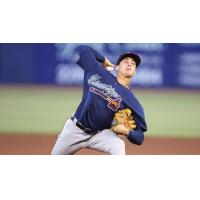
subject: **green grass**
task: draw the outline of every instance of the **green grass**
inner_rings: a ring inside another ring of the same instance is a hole
[[[157,92],[153,91],[153,92],[142,93],[138,93],[138,97],[141,101],[145,108],[146,120],[148,124],[148,128],[149,130],[148,135],[154,136],[187,137],[200,137],[200,93],[178,91],[168,92],[170,91],[164,92]]]
[[[17,133],[56,134],[60,132],[66,119],[75,111],[82,97],[82,91],[75,89],[75,90],[64,88],[61,89],[57,88],[38,88],[31,89],[27,87],[23,88],[0,88],[0,133]],[[149,131],[147,133],[148,136],[163,136],[186,137],[200,137],[200,93],[190,92],[174,92],[164,92],[150,91],[146,92],[137,90],[136,95],[140,100],[144,107]]]
[[[41,89],[35,90],[23,89],[17,89],[13,90],[9,89],[10,90],[0,90],[0,132],[8,132],[33,133],[57,133],[61,129],[63,125],[65,120],[74,112],[81,98],[81,91],[74,91],[76,92],[65,90],[48,89],[46,90]]]

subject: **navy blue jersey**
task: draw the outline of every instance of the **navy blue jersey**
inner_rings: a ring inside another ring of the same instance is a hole
[[[129,133],[128,139],[133,143],[138,144],[142,142],[144,138],[143,134],[147,129],[146,123],[145,121],[143,108],[132,92],[118,82],[116,77],[104,68],[102,65],[105,59],[102,55],[93,49],[87,46],[78,46],[77,52],[78,51],[80,57],[77,64],[83,68],[84,72],[84,80],[83,95],[82,100],[76,111],[75,116],[85,127],[95,130],[100,130],[107,129],[111,128],[112,119],[117,111],[128,107],[132,110],[137,129]]]

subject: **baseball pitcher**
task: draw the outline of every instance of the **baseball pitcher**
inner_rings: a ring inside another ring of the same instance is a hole
[[[115,67],[112,63],[98,52],[92,48],[85,45],[81,45],[77,49],[79,56],[77,63],[84,71],[84,76],[83,95],[82,100],[75,113],[66,122],[58,138],[52,151],[52,155],[69,154],[73,154],[82,148],[89,148],[108,153],[112,155],[126,155],[124,142],[121,136],[127,137],[130,142],[136,145],[141,145],[144,140],[144,132],[147,131],[147,126],[145,120],[143,108],[130,89],[131,78],[135,75],[136,69],[140,64],[141,60],[137,54],[130,52],[120,55],[116,63],[116,69],[117,73],[116,78],[110,71]]]

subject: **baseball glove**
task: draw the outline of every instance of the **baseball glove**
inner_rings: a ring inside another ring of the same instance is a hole
[[[132,130],[136,128],[136,125],[132,115],[132,111],[128,108],[122,110],[120,110],[117,112],[116,112],[112,122],[112,126],[111,128],[113,131],[114,127],[115,127],[120,124],[124,124],[124,125],[128,130]]]

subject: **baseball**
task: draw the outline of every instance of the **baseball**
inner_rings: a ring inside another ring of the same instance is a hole
[[[113,67],[110,66],[106,67],[107,71],[111,71],[115,68]]]

